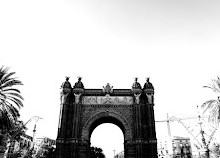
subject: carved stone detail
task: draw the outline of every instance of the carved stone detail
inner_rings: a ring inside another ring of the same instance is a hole
[[[82,99],[82,104],[127,104],[129,105],[133,104],[133,98],[129,96],[111,96],[107,94],[106,96],[84,96]]]
[[[79,104],[77,103],[79,103],[81,94],[79,93],[80,94],[74,93],[75,99],[75,103]]]
[[[146,93],[146,95],[148,99],[148,103],[153,104],[154,100],[154,94],[152,93]]]
[[[142,94],[138,93],[140,94],[134,94],[135,98],[135,103],[138,104],[140,103],[140,95]]]
[[[110,86],[110,84],[108,82],[105,87],[103,85],[103,92],[107,93],[108,94],[113,92],[113,86]]]
[[[61,104],[64,104],[66,102],[67,98],[70,93],[65,93],[61,92],[61,98],[60,96]]]
[[[66,77],[66,80],[63,84],[62,82],[60,96],[61,104],[65,103],[68,95],[71,93],[71,85],[69,81],[68,82],[69,78],[70,77]]]

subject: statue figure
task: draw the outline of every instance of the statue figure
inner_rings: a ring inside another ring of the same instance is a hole
[[[78,105],[80,98],[81,94],[79,93],[80,94],[74,93],[75,97],[75,103],[77,103]]]
[[[140,95],[142,94],[138,93],[140,94],[134,94],[135,98],[135,103],[138,104],[140,103]]]
[[[141,87],[140,83],[137,81],[138,79],[136,76],[135,81],[132,86],[132,88],[137,89],[141,89]]]
[[[70,87],[71,89],[71,83],[70,85],[69,78],[71,77],[66,76],[65,79],[66,77],[66,81],[62,83],[61,88],[69,88]]]
[[[103,85],[103,92],[109,93],[108,94],[113,92],[113,86],[110,86],[110,84],[108,82],[105,87]]]
[[[71,91],[71,85],[69,81],[69,77],[66,77],[66,81],[63,83],[62,83],[61,87],[61,91],[60,95],[61,103],[62,104],[67,101],[66,100],[66,99],[68,95]]]
[[[143,89],[145,90],[146,89],[154,89],[153,84],[148,80],[151,78],[148,77],[145,84],[144,85]]]
[[[78,77],[78,82],[75,83],[74,88],[82,88],[83,90],[84,86],[83,83],[81,81],[82,77]]]
[[[145,92],[148,99],[148,103],[153,104],[154,100],[154,89],[153,85],[149,80],[149,78],[147,78],[146,83],[145,83],[143,88]]]

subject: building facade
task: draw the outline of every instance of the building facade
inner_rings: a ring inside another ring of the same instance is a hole
[[[12,158],[13,157],[17,157],[17,156],[26,154],[26,152],[32,148],[33,138],[31,136],[24,134],[21,135],[19,140],[13,140],[10,145],[9,148],[7,156],[8,157]]]
[[[41,138],[36,138],[35,140],[34,147],[34,151],[35,155],[43,156],[44,153],[48,151],[48,148],[54,147],[54,149],[56,145],[56,141],[47,137],[43,137]]]
[[[158,146],[157,144],[158,150],[158,158],[192,158],[192,149],[191,145],[190,138],[186,137],[181,137],[175,136],[171,138],[158,139]]]

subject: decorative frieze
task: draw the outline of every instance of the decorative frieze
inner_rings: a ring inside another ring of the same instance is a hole
[[[102,108],[100,107],[105,108],[126,108],[124,107],[129,108],[130,108],[130,109],[134,107],[131,105],[126,105],[122,104],[118,105],[112,104],[103,104],[105,105],[98,104],[94,104],[90,105],[86,104],[85,106],[89,107],[87,106],[94,108]]]
[[[107,94],[106,96],[84,96],[82,99],[82,104],[87,104],[85,105],[90,104],[91,106],[91,104],[95,105],[93,104],[110,104],[123,105],[121,104],[132,105],[133,103],[133,98],[130,96],[111,96]]]

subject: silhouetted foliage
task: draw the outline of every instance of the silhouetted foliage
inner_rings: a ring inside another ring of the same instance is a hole
[[[104,156],[103,151],[101,148],[95,147],[90,147],[90,158],[105,158],[105,154]]]
[[[32,153],[33,155],[33,149],[29,149],[31,150],[26,151],[28,152],[22,157],[27,158],[33,158]]]
[[[45,158],[55,158],[55,148],[53,147],[52,147],[48,148],[48,149],[45,153]]]
[[[218,76],[217,79],[213,79],[211,84],[207,85],[209,86],[204,86],[204,88],[209,88],[214,91],[217,95],[215,99],[213,99],[209,100],[204,103],[203,103],[201,107],[204,108],[204,114],[208,109],[209,111],[209,121],[215,123],[219,124],[220,120],[220,79]]]
[[[20,115],[19,113],[19,109],[23,106],[22,99],[23,101],[23,97],[20,95],[20,91],[16,88],[14,88],[18,85],[22,85],[22,82],[18,80],[14,77],[11,77],[16,73],[14,72],[8,72],[9,68],[7,68],[1,67],[0,70],[0,132],[3,134],[7,133],[7,132],[13,128],[14,124],[17,120],[17,119]]]
[[[43,145],[38,151],[36,155],[37,158],[55,158],[55,148],[47,145]]]

